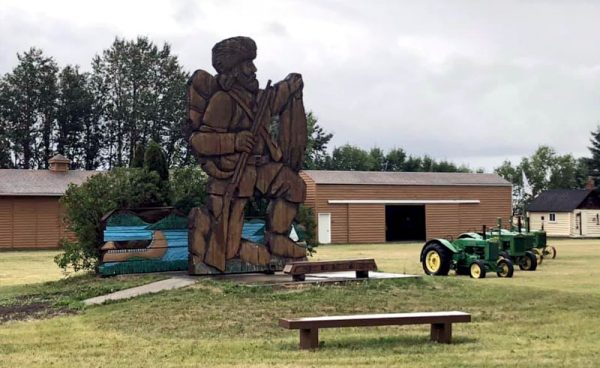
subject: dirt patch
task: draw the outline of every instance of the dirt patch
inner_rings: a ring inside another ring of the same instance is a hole
[[[18,320],[37,319],[42,319],[56,316],[76,313],[75,311],[67,308],[57,307],[53,306],[49,303],[41,302],[33,302],[35,303],[23,304],[17,304],[4,306],[0,306],[0,324],[10,321]]]

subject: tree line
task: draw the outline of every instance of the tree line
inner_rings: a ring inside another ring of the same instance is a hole
[[[47,168],[49,158],[57,152],[72,160],[72,169],[94,169],[132,166],[136,149],[143,149],[152,141],[158,143],[166,153],[168,167],[184,166],[195,162],[185,139],[185,104],[186,82],[191,74],[182,67],[167,43],[159,47],[145,37],[138,37],[134,40],[115,39],[111,46],[93,57],[90,72],[83,72],[78,65],[59,66],[54,58],[35,47],[17,55],[18,63],[14,69],[0,78],[0,168],[15,168],[30,169]],[[438,161],[426,155],[422,157],[408,155],[399,147],[384,153],[379,147],[366,150],[349,144],[334,148],[330,154],[327,148],[334,134],[322,129],[313,113],[308,113],[309,138],[304,167],[308,169],[382,171],[471,171],[465,166],[459,166],[447,161]]]
[[[54,58],[44,55],[43,51],[34,47],[23,53],[17,54],[18,65],[0,79],[0,168],[46,168],[48,159],[55,153],[60,153],[71,159],[73,168],[95,169],[99,167],[109,168],[127,166],[131,160],[137,145],[145,145],[151,140],[157,142],[167,153],[168,165],[179,165],[190,159],[182,132],[185,122],[185,85],[189,76],[172,53],[168,44],[158,47],[143,36],[129,41],[117,38],[110,47],[94,57],[91,63],[91,72],[82,72],[79,66],[70,65],[60,68]]]
[[[576,158],[571,154],[560,155],[551,146],[541,145],[530,157],[522,157],[518,164],[514,164],[510,161],[505,161],[498,167],[494,169],[496,173],[513,184],[513,194],[514,206],[516,213],[522,213],[527,203],[545,190],[554,189],[584,189],[588,184],[595,185],[600,179],[600,125],[596,130],[591,132],[590,144],[590,156]]]

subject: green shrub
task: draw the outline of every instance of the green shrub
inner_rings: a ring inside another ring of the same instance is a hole
[[[299,224],[301,228],[302,235],[307,244],[307,247],[310,254],[312,254],[316,252],[315,248],[317,247],[316,234],[316,223],[314,213],[312,208],[308,207],[301,203],[298,212],[296,216],[296,220]]]
[[[171,187],[171,202],[173,206],[181,210],[186,214],[189,213],[192,208],[202,206],[206,193],[207,175],[198,167],[187,166],[187,167],[178,168],[172,171],[171,176],[170,189]]]
[[[141,169],[132,169],[118,168],[106,173],[100,173],[89,178],[86,182],[79,186],[71,184],[61,199],[61,203],[65,211],[65,218],[71,231],[77,236],[77,242],[63,241],[63,252],[55,258],[55,262],[64,269],[71,267],[76,271],[80,269],[92,269],[97,266],[103,241],[103,228],[101,220],[104,215],[113,209],[157,206],[165,203],[160,184],[161,180],[157,173]]]

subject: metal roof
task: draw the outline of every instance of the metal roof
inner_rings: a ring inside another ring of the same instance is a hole
[[[48,170],[5,169],[0,169],[0,196],[62,196],[70,183],[79,185],[86,181],[90,176],[100,173],[99,171],[93,171],[71,170],[64,172],[56,172]]]
[[[527,206],[527,211],[532,212],[570,212],[577,208],[588,196],[592,191],[585,189],[554,189],[552,190],[548,190],[541,193]]]
[[[302,171],[318,184],[366,185],[399,185],[446,186],[511,186],[512,184],[496,174],[478,173],[414,172],[384,172],[362,171],[337,171],[315,170],[307,170]]]

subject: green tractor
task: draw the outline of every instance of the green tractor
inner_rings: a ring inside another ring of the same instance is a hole
[[[538,257],[539,263],[540,265],[545,258],[551,259],[555,259],[557,254],[556,247],[547,245],[547,237],[546,233],[543,229],[543,224],[541,230],[531,231],[530,226],[529,218],[527,217],[525,221],[526,234],[531,234],[534,239],[533,245],[534,244],[533,252],[535,252]],[[520,218],[518,218],[518,224],[520,223]],[[520,228],[519,224],[518,229]]]
[[[521,270],[531,271],[535,271],[542,258],[536,257],[535,250],[536,235],[533,233],[523,233],[520,225],[519,231],[515,232],[504,229],[502,229],[502,222],[499,217],[496,227],[489,232],[481,233],[464,233],[459,235],[459,239],[471,238],[476,239],[490,238],[490,240],[494,240],[498,243],[499,251],[499,257],[510,260],[518,265]]]
[[[446,276],[452,268],[458,274],[468,274],[473,278],[484,278],[488,272],[495,272],[500,277],[513,277],[514,267],[512,261],[507,258],[499,258],[499,244],[497,239],[487,239],[484,234],[481,238],[461,238],[451,241],[444,239],[434,239],[426,242],[421,251],[420,259],[425,273],[429,275]],[[483,234],[487,233],[484,225]]]

